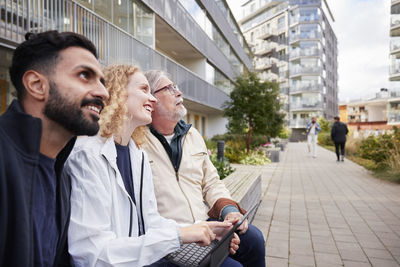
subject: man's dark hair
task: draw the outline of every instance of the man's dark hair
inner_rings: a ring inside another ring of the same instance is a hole
[[[335,120],[340,121],[340,117],[339,116],[335,116],[334,119]]]
[[[92,53],[97,58],[96,48],[92,42],[82,35],[71,32],[70,32],[49,31],[37,34],[28,32],[25,36],[26,41],[25,41],[18,46],[14,52],[11,66],[9,70],[11,80],[17,92],[18,99],[23,99],[25,92],[25,88],[22,81],[23,76],[27,70],[34,70],[48,75],[54,69],[58,59],[59,53],[63,50],[70,47],[80,47],[85,49]]]

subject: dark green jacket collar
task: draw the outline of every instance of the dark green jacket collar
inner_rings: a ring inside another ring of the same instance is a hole
[[[165,149],[167,153],[176,172],[178,172],[182,156],[182,140],[186,133],[188,132],[192,125],[188,124],[184,121],[180,120],[177,124],[174,129],[174,135],[172,139],[171,144],[168,143],[164,136],[157,131],[151,124],[149,127],[151,132],[161,143]]]

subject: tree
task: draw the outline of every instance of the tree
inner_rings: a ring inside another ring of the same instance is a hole
[[[280,111],[279,91],[278,84],[274,82],[261,82],[256,73],[249,73],[247,77],[242,76],[236,77],[235,86],[230,95],[230,100],[224,104],[224,116],[229,119],[228,130],[233,133],[247,134],[246,142],[247,148],[247,153],[249,153],[252,136],[254,134],[261,134],[273,137],[277,136],[283,127],[283,121],[284,115]]]

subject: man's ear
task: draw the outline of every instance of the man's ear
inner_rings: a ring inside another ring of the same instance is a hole
[[[26,94],[29,95],[39,101],[44,101],[47,97],[49,89],[49,84],[48,80],[45,76],[34,70],[29,70],[22,76],[22,81],[26,90]]]

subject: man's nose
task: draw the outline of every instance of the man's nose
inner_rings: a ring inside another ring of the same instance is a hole
[[[92,95],[97,98],[101,99],[103,101],[107,100],[109,98],[109,94],[103,83],[99,82],[95,89],[92,91]]]

